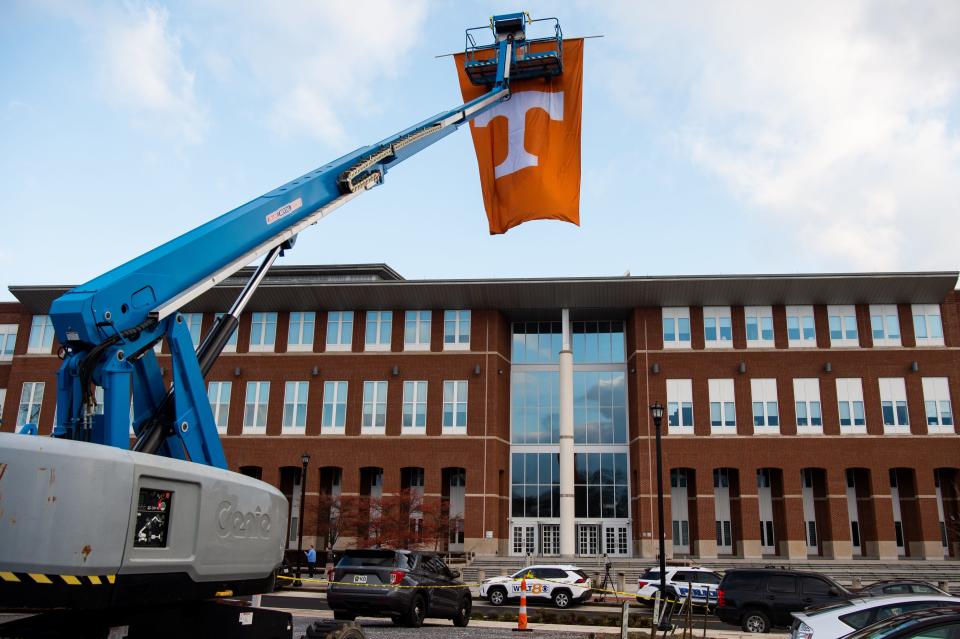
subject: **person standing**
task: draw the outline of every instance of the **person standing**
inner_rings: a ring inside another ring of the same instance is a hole
[[[308,573],[310,578],[313,578],[316,565],[316,552],[314,546],[311,544],[306,554],[306,556],[308,567]]]

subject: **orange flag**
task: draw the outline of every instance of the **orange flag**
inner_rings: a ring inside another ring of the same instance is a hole
[[[483,196],[491,234],[500,234],[526,221],[538,219],[554,219],[579,224],[583,39],[563,40],[563,73],[557,77],[510,81],[511,97],[473,119],[470,127],[477,156]],[[472,84],[464,71],[464,54],[455,55],[462,95],[465,102],[487,93],[487,87]]]

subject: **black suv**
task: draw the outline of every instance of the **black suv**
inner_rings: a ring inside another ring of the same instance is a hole
[[[724,622],[741,626],[745,632],[768,632],[772,626],[789,627],[792,622],[791,613],[825,602],[838,600],[851,596],[850,592],[830,578],[816,573],[774,569],[734,569],[726,572],[719,585],[718,602],[715,613]]]
[[[327,591],[327,601],[337,620],[352,620],[359,616],[390,617],[396,625],[420,627],[426,617],[452,619],[455,626],[464,627],[469,623],[472,606],[471,592],[460,579],[459,571],[449,569],[436,554],[418,551],[357,549],[345,551],[335,568],[334,578]]]

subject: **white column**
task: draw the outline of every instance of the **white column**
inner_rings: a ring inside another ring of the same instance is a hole
[[[567,308],[562,310],[562,349],[559,355],[559,414],[560,418],[559,445],[560,489],[560,555],[565,556],[574,556],[575,550],[574,452],[573,405],[573,359],[571,346],[569,312]]]

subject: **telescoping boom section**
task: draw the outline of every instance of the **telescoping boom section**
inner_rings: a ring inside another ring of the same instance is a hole
[[[291,181],[67,292],[53,303],[49,312],[61,346],[54,439],[0,433],[0,461],[8,462],[4,514],[0,527],[0,601],[14,607],[83,609],[155,604],[264,591],[272,587],[273,571],[281,562],[286,534],[287,503],[273,486],[228,471],[203,380],[238,325],[238,319],[276,258],[293,247],[298,233],[360,194],[383,183],[387,171],[510,96],[510,78],[555,75],[562,71],[559,24],[555,28],[553,54],[542,56],[525,37],[530,18],[520,13],[491,18],[492,42],[478,46],[476,30],[468,31],[467,65],[489,91],[474,100],[428,118],[373,145],[360,148]],[[259,260],[259,265],[230,309],[226,308],[204,340],[195,348],[179,309],[241,268]],[[165,383],[153,348],[164,338],[170,349],[172,384]],[[103,388],[102,410],[97,410],[95,388]]]

